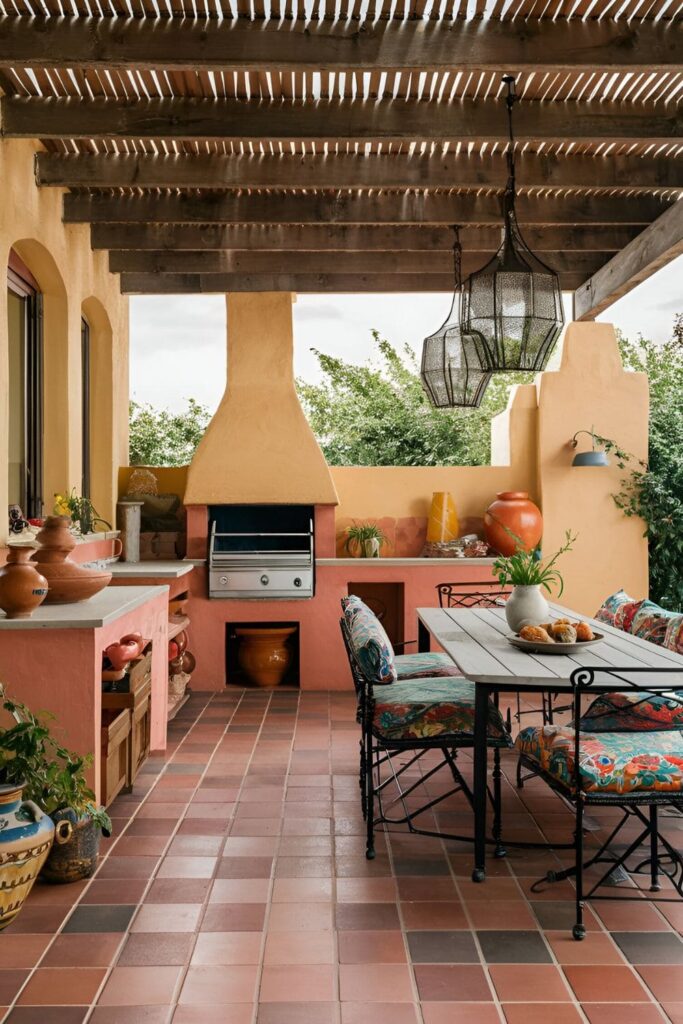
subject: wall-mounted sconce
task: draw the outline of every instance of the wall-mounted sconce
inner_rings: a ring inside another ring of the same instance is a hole
[[[575,433],[570,443],[572,448],[576,449],[578,445],[578,436],[582,434],[586,434],[591,437],[592,447],[591,451],[577,452],[574,457],[572,462],[572,466],[594,466],[605,467],[610,465],[609,459],[605,451],[596,447],[596,436],[593,430],[589,431],[585,430],[580,430]]]

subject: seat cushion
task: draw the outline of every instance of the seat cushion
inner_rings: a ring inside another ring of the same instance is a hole
[[[652,693],[645,691],[608,692],[597,697],[587,710],[582,719],[582,727],[591,732],[650,731],[673,729],[683,730],[683,691]]]
[[[592,793],[635,794],[641,792],[665,792],[680,793],[683,789],[683,732],[671,731],[641,733],[635,732],[587,733],[581,735],[579,761],[582,791]],[[519,752],[532,760],[570,792],[574,789],[574,730],[568,727],[554,726],[527,727],[519,733],[515,744]]]
[[[455,739],[472,738],[474,729],[475,684],[461,677],[448,679],[422,678],[396,683],[389,689],[376,696],[374,727],[382,736],[392,739],[427,739],[450,735]],[[489,738],[497,740],[506,745],[511,745],[501,714],[491,700],[489,706]]]
[[[679,614],[668,611],[651,601],[646,600],[641,603],[634,616],[629,630],[631,634],[660,646],[664,645],[668,627],[672,621],[680,618]]]
[[[389,684],[396,681],[397,675],[394,659],[394,652],[390,640],[376,615],[356,595],[342,599],[342,606],[348,630],[351,647],[363,673],[370,682],[378,684]]]
[[[677,613],[670,618],[667,627],[664,640],[664,647],[670,650],[683,655],[683,614]]]
[[[630,597],[624,590],[619,590],[605,600],[594,617],[600,621],[628,632],[631,627],[634,616],[643,602]]]
[[[439,652],[427,652],[395,656],[395,665],[399,682],[415,678],[462,677],[461,671],[447,654]]]

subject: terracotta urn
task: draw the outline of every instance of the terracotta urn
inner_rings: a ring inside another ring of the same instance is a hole
[[[7,927],[16,917],[29,894],[37,876],[51,849],[54,836],[54,823],[33,801],[22,801],[22,784],[11,783],[0,786],[0,931]]]
[[[29,559],[36,550],[32,547],[17,547],[9,546],[7,562],[0,570],[0,607],[9,619],[29,618],[33,612],[46,598],[48,591],[48,582]]]
[[[72,560],[69,555],[76,543],[69,529],[70,519],[64,516],[49,516],[37,537],[40,547],[33,556],[33,560],[48,583],[48,594],[45,600],[46,604],[67,604],[86,600],[96,594],[108,585],[112,577],[111,573],[82,566]]]
[[[536,505],[530,500],[527,492],[519,491],[498,492],[496,499],[487,509],[483,518],[487,543],[502,555],[507,556],[514,554],[518,547],[515,537],[511,536],[508,530],[521,540],[523,548],[528,551],[534,550],[540,542],[543,528],[542,514]]]
[[[296,626],[284,627],[238,627],[235,632],[240,639],[237,661],[251,683],[261,687],[273,687],[280,684],[291,662],[291,653],[287,645],[287,640],[296,630]]]

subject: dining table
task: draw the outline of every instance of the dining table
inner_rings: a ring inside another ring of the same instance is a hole
[[[554,603],[549,608],[549,621],[565,618],[573,622],[586,621],[601,638],[599,643],[587,645],[570,654],[548,654],[519,649],[510,642],[515,635],[507,624],[504,607],[435,608],[427,607],[418,608],[418,647],[421,652],[429,651],[435,642],[458,666],[463,676],[475,684],[473,759],[474,861],[472,880],[483,883],[486,876],[488,740],[488,702],[494,694],[505,692],[519,695],[573,693],[578,670],[583,669],[582,678],[590,680],[590,692],[599,693],[628,689],[634,685],[645,691],[683,690],[683,655]]]

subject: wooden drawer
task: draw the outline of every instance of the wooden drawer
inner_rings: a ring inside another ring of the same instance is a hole
[[[151,682],[152,652],[149,645],[146,652],[138,659],[131,663],[129,674],[129,688],[131,692],[134,692]]]
[[[128,784],[130,768],[131,734],[131,710],[104,709],[103,711],[101,733],[101,801],[105,807],[109,805],[123,788]]]
[[[130,754],[129,783],[131,787],[140,769],[148,757],[150,752],[151,726],[151,700],[149,694],[146,700],[140,701],[132,711],[131,747]]]

